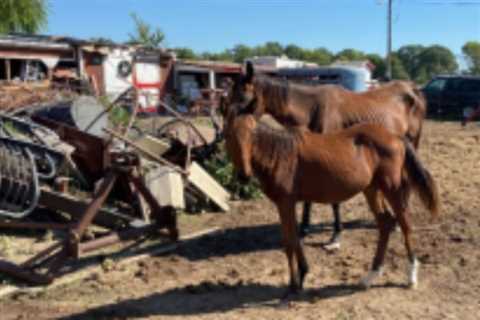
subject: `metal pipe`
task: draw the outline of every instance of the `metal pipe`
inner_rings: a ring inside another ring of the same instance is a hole
[[[123,241],[130,240],[139,236],[150,233],[159,228],[153,224],[149,224],[149,225],[137,228],[131,228],[127,230],[112,233],[103,237],[79,244],[79,253],[85,253],[95,250]]]

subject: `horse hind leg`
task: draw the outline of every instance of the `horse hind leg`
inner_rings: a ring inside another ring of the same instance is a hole
[[[311,211],[312,203],[310,202],[305,202],[304,205],[303,209],[302,220],[299,229],[300,237],[303,238],[310,232],[311,216]]]
[[[369,206],[375,218],[379,232],[376,252],[373,260],[371,269],[367,275],[361,280],[360,285],[365,288],[369,288],[374,280],[374,279],[383,274],[383,267],[384,259],[390,235],[395,224],[395,220],[391,215],[384,205],[382,196],[379,189],[371,187],[364,192]]]
[[[395,213],[399,225],[402,231],[404,238],[404,242],[409,262],[408,272],[407,270],[408,278],[408,286],[414,289],[418,286],[418,276],[419,262],[417,259],[413,249],[411,237],[412,230],[410,212],[408,208],[408,202],[410,190],[406,181],[404,180],[399,191],[394,194],[389,195],[389,201]]]
[[[325,249],[329,250],[333,250],[340,249],[341,243],[341,234],[343,230],[342,222],[341,221],[340,208],[340,204],[336,203],[337,204],[332,204],[332,208],[334,216],[334,230],[330,240],[329,241],[325,246]]]

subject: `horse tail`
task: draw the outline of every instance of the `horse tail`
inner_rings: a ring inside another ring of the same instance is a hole
[[[409,180],[418,193],[422,202],[431,213],[433,217],[437,217],[439,214],[439,193],[437,185],[431,174],[423,165],[417,155],[410,141],[404,138],[404,143],[406,152],[405,157],[405,166]]]

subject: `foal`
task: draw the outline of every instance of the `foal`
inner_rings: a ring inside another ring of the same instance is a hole
[[[428,171],[422,166],[413,149],[403,138],[393,135],[380,125],[366,124],[357,125],[335,134],[317,134],[296,129],[290,131],[276,130],[256,121],[255,117],[249,114],[237,114],[235,110],[227,116],[225,132],[227,150],[234,164],[241,174],[247,177],[254,175],[259,179],[263,191],[276,206],[280,216],[283,239],[290,271],[290,283],[288,294],[301,289],[308,267],[296,226],[295,205],[297,201],[308,201],[326,203],[333,203],[347,200],[360,192],[364,193],[376,220],[379,232],[377,247],[371,271],[361,282],[365,287],[369,286],[374,278],[381,273],[385,253],[390,233],[395,224],[395,220],[384,205],[381,195],[383,193],[394,212],[403,233],[410,266],[409,275],[409,285],[415,287],[417,283],[417,261],[410,240],[411,227],[407,202],[409,190],[408,185],[402,175],[402,170],[406,169],[409,180],[424,204],[435,217],[438,212],[438,194],[436,184]]]

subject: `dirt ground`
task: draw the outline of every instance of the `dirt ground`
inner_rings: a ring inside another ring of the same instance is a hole
[[[431,222],[425,210],[413,200],[412,209],[415,220],[414,238],[417,254],[421,263],[418,289],[413,290],[405,288],[407,263],[401,232],[394,233],[390,242],[384,273],[367,292],[356,286],[360,278],[366,274],[375,249],[376,231],[362,197],[356,197],[342,206],[345,229],[341,250],[329,253],[322,246],[330,236],[331,209],[323,205],[314,206],[315,231],[305,239],[306,254],[310,265],[310,272],[306,277],[305,290],[288,304],[279,303],[288,279],[286,259],[280,247],[280,233],[277,214],[268,200],[236,203],[229,214],[208,213],[197,216],[180,215],[181,231],[186,232],[217,226],[223,231],[185,244],[174,252],[128,265],[114,266],[107,271],[99,271],[86,279],[35,294],[16,294],[0,299],[1,319],[135,319],[139,318],[164,319],[479,319],[480,308],[480,127],[473,123],[463,130],[458,123],[438,123],[430,121],[426,124],[421,147],[421,158],[436,178],[441,188],[442,211],[440,220]]]

